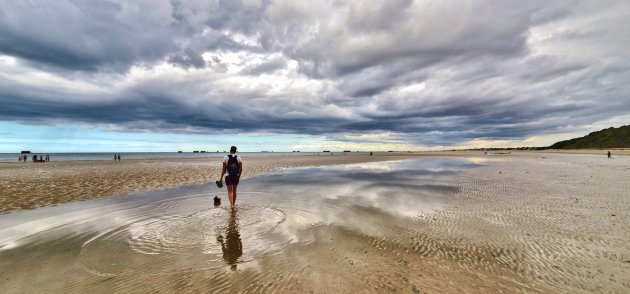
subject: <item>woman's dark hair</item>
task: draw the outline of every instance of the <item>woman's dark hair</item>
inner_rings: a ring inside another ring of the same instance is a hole
[[[235,146],[231,146],[230,151],[231,152],[235,152],[237,149],[237,147]]]

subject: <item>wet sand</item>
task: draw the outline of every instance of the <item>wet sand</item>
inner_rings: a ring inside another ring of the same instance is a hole
[[[492,275],[498,267],[515,275],[529,279],[527,286],[523,285],[517,288],[549,293],[630,293],[630,193],[630,156],[619,156],[614,159],[607,159],[598,153],[558,154],[554,152],[540,153],[523,153],[521,157],[503,157],[499,160],[492,160],[488,166],[465,174],[460,178],[461,192],[451,199],[445,209],[422,218],[426,234],[448,244],[457,244],[456,252],[464,255],[474,253],[467,258],[480,258],[476,263],[483,272]],[[456,255],[449,258],[454,261],[460,258]],[[447,256],[452,253],[442,252]]]
[[[185,185],[206,183],[218,180],[221,169],[221,159],[172,159],[107,161],[66,161],[42,163],[10,163],[0,164],[0,213],[20,209],[29,209],[73,201],[113,195],[122,195],[135,192],[157,190]],[[292,167],[315,166],[402,159],[412,155],[380,155],[376,156],[335,154],[331,156],[320,152],[321,156],[260,156],[252,157],[244,156],[244,171],[242,179]]]
[[[121,195],[143,191],[153,191],[185,185],[213,182],[218,179],[221,166],[220,159],[212,159],[172,158],[172,159],[126,160],[119,162],[98,160],[92,161],[63,161],[43,163],[0,163],[0,214],[15,210],[30,209],[78,200],[91,199],[104,196]],[[402,153],[378,153],[374,156],[362,155],[345,155],[339,152],[333,156],[322,153],[318,156],[307,155],[293,156],[261,156],[245,157],[245,171],[242,177],[243,179],[280,170],[285,168],[342,164],[395,160],[431,156],[449,156],[462,157],[479,156],[490,157],[495,156],[526,157],[541,154],[573,153],[582,154],[600,154],[604,157],[606,150],[553,150],[541,152],[523,151],[488,151],[487,156],[481,151],[441,151]],[[622,155],[630,155],[630,149],[613,150],[613,156]]]
[[[384,293],[628,293],[630,289],[630,157],[622,156],[609,160],[599,154],[564,154],[532,152],[520,152],[506,155],[421,159],[308,169],[293,169],[250,179],[243,189],[237,214],[232,216],[227,209],[207,207],[212,196],[203,194],[207,187],[147,193],[136,198],[103,198],[93,205],[88,201],[20,213],[0,215],[0,220],[9,228],[0,231],[0,240],[15,240],[0,245],[0,292],[12,293],[31,292],[206,292],[229,293],[245,292]],[[282,186],[273,184],[285,180]]]

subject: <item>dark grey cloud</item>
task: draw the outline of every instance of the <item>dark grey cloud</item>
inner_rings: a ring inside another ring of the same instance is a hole
[[[137,21],[116,16],[123,10],[122,5],[111,2],[101,1],[13,1],[3,3],[1,8],[3,16],[0,20],[0,52],[34,62],[39,62],[73,70],[94,70],[106,64],[110,66],[125,68],[133,62],[139,62],[156,58],[173,49],[175,45],[167,38],[168,30],[149,19],[143,19],[139,13]]]
[[[286,60],[277,58],[279,59],[274,59],[258,64],[247,66],[243,71],[244,74],[251,75],[257,75],[274,72],[274,71],[285,68],[287,64]]]
[[[125,72],[130,66],[142,64],[153,64],[169,56],[172,62],[188,67],[203,67],[204,63],[201,57],[202,49],[211,48],[217,50],[249,47],[235,41],[228,35],[220,33],[223,29],[235,28],[238,33],[242,30],[251,30],[246,25],[258,11],[237,13],[231,11],[240,7],[228,1],[197,1],[108,1],[83,0],[79,1],[12,1],[0,3],[0,53],[18,57],[28,62],[35,62],[71,70],[91,71],[113,69]]]
[[[382,4],[375,4],[359,1],[337,7],[327,20],[334,23],[330,25],[322,25],[315,35],[304,42],[295,42],[296,45],[288,46],[287,54],[295,59],[300,61],[305,73],[317,76],[333,74],[345,75],[407,58],[418,58],[434,62],[460,56],[470,58],[477,56],[492,55],[504,56],[523,53],[526,49],[527,35],[535,13],[545,9],[541,2],[533,1],[527,4],[515,5],[511,2],[476,1],[461,3],[462,7],[454,10],[451,3],[442,1],[424,2],[413,5],[412,1],[393,1]],[[342,28],[334,24],[336,17],[347,21]],[[302,26],[303,34],[312,29],[310,26]],[[280,25],[280,31],[286,29]]]
[[[206,66],[206,62],[200,53],[190,48],[186,48],[183,53],[181,53],[174,55],[169,58],[169,62],[181,65],[185,68],[192,67],[199,68],[203,68]]]
[[[46,124],[50,120],[114,125],[125,131],[211,132],[221,130],[258,131],[323,135],[335,141],[358,142],[371,139],[346,134],[392,134],[384,141],[422,145],[458,145],[473,139],[496,140],[522,140],[528,137],[581,130],[592,124],[630,114],[630,38],[623,28],[627,27],[630,8],[622,0],[588,1],[468,1],[455,6],[447,1],[338,1],[332,2],[251,0],[181,1],[13,1],[0,4],[0,104],[0,120]]]

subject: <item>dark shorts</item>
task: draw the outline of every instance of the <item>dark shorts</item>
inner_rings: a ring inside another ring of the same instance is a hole
[[[227,185],[238,185],[240,176],[235,175],[227,175],[225,179],[226,186]]]

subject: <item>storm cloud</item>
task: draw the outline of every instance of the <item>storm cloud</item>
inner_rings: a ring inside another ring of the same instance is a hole
[[[75,123],[114,125],[117,130],[203,133],[224,131],[288,133],[327,136],[330,140],[356,142],[388,141],[418,146],[455,146],[474,140],[524,140],[531,137],[579,131],[615,118],[627,119],[630,107],[630,35],[624,31],[630,24],[630,5],[624,0],[584,1],[415,1],[411,0],[375,1],[218,0],[214,1],[101,1],[81,0],[73,1],[4,1],[0,7],[0,120],[30,124]]]

